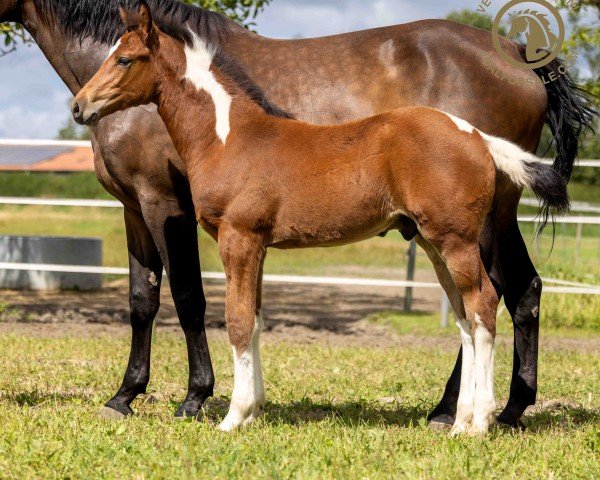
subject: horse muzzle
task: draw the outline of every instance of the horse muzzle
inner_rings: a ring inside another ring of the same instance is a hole
[[[83,125],[92,126],[97,124],[101,118],[100,109],[95,107],[85,100],[79,100],[76,98],[73,102],[71,109],[71,111],[73,118],[78,124]]]

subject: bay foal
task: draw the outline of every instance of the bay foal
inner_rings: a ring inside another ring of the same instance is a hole
[[[149,8],[143,2],[137,14],[121,11],[128,31],[111,50],[110,56],[73,102],[77,120],[90,124],[115,111],[147,103],[154,102],[187,169],[197,218],[204,229],[217,241],[227,278],[226,313],[227,327],[234,354],[234,385],[230,411],[219,427],[227,431],[248,424],[261,414],[265,400],[259,350],[262,269],[268,247],[283,248],[324,247],[360,241],[398,228],[406,239],[415,238],[429,255],[458,315],[463,349],[461,386],[453,434],[486,432],[494,419],[493,360],[497,295],[481,259],[479,240],[484,221],[495,200],[496,188],[504,182],[531,188],[550,206],[560,211],[568,209],[565,181],[549,167],[511,143],[480,132],[466,122],[438,110],[422,107],[404,108],[353,123],[335,126],[316,126],[288,118],[269,103],[235,63],[190,32],[185,38],[171,38],[153,24]]]

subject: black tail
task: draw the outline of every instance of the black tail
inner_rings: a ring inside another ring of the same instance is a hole
[[[548,223],[549,218],[554,219],[555,215],[565,215],[570,209],[570,200],[567,189],[567,180],[556,171],[555,168],[540,162],[524,162],[524,166],[530,180],[529,187],[534,193],[541,203],[540,214],[540,223],[538,229],[539,234]]]
[[[536,74],[545,81],[548,97],[548,105],[546,122],[549,126],[553,135],[557,153],[553,168],[568,182],[571,176],[580,145],[580,135],[592,127],[592,123],[598,114],[591,100],[591,94],[577,86],[573,80],[568,74],[562,61],[555,59],[550,64],[535,70]],[[523,46],[519,51],[525,60],[525,50]],[[554,81],[549,80],[557,76]]]

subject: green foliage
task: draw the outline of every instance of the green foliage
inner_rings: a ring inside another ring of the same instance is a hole
[[[493,25],[493,18],[487,14],[483,14],[472,9],[465,9],[458,11],[454,11],[447,15],[446,19],[474,27],[490,31],[492,31]],[[498,32],[503,36],[507,35],[505,29],[501,26]]]
[[[56,138],[59,140],[90,140],[90,133],[89,128],[78,125],[72,118],[70,115],[65,126],[59,130]]]
[[[255,20],[257,16],[264,8],[270,4],[272,0],[181,0],[185,3],[191,4],[221,13],[233,20],[248,28],[253,28],[255,25]]]
[[[2,196],[40,197],[45,198],[73,198],[106,199],[112,198],[99,183],[94,172],[62,173],[30,172],[0,172],[0,191]]]

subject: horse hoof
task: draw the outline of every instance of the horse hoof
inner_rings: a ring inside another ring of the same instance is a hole
[[[437,431],[446,431],[451,429],[455,421],[454,418],[447,414],[442,414],[431,419],[428,425],[430,429]]]
[[[112,408],[107,406],[103,406],[98,413],[98,417],[105,420],[121,420],[129,416],[125,414]]]
[[[504,421],[499,417],[498,416],[496,423],[497,426],[503,430],[521,431],[525,431],[527,428],[525,424],[520,420],[515,421],[517,422],[508,421]]]

